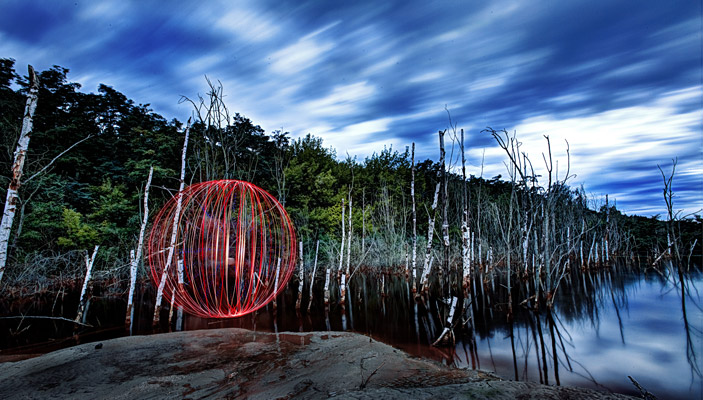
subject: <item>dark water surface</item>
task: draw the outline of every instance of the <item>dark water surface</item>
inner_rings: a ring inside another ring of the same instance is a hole
[[[302,313],[294,309],[296,284],[292,284],[279,299],[276,312],[271,304],[254,314],[231,320],[210,320],[174,313],[169,327],[167,310],[162,313],[162,331],[237,327],[272,332],[342,330],[356,331],[420,357],[429,358],[457,368],[477,368],[492,371],[505,378],[563,385],[590,387],[601,390],[639,395],[628,375],[659,398],[696,399],[702,396],[703,341],[702,274],[693,272],[686,275],[682,285],[679,275],[668,270],[641,273],[623,269],[573,274],[560,285],[554,309],[535,312],[516,305],[513,324],[508,324],[504,304],[492,299],[503,290],[499,282],[474,286],[475,299],[462,309],[454,345],[435,347],[430,345],[440,335],[448,306],[436,299],[415,300],[404,277],[354,275],[348,294],[346,307],[342,308],[335,297],[328,310],[319,302],[323,293],[316,293],[311,311],[306,313],[308,289],[306,285]],[[88,308],[86,322],[95,326],[74,331],[73,324],[64,321],[31,319],[0,319],[0,361],[13,360],[84,342],[103,340],[130,334],[124,323],[126,306],[123,299],[94,296]],[[78,294],[62,294],[2,307],[2,315],[48,315],[74,317]],[[152,334],[151,321],[154,294],[148,286],[135,296],[136,305],[132,334]],[[519,301],[529,296],[514,290],[513,295]],[[386,296],[380,296],[382,285]]]

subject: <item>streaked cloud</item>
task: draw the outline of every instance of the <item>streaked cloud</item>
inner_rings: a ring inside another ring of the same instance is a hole
[[[229,106],[268,130],[285,129],[297,136],[313,133],[338,149],[338,156],[367,156],[387,145],[401,150],[415,140],[419,157],[438,158],[436,132],[449,126],[445,105],[458,126],[466,129],[468,156],[477,175],[484,150],[486,155],[485,175],[505,173],[501,155],[489,135],[479,133],[486,125],[515,131],[532,158],[540,162],[545,146],[543,134],[549,134],[561,172],[565,170],[565,139],[570,142],[574,182],[595,195],[611,193],[626,212],[652,214],[663,211],[656,189],[661,183],[656,166],[679,157],[675,186],[680,207],[690,212],[701,207],[701,105],[699,4],[683,3],[676,7],[655,0],[638,3],[576,1],[531,5],[507,0],[480,4],[461,2],[357,2],[345,4],[310,2],[180,2],[175,5],[105,1],[55,3],[9,0],[0,4],[0,57],[15,57],[20,72],[30,63],[42,70],[56,64],[71,69],[70,79],[81,82],[85,91],[95,91],[99,83],[111,85],[139,103],[148,103],[165,117],[186,120],[192,109],[177,102],[182,94],[193,97],[208,91],[204,76],[223,83]]]

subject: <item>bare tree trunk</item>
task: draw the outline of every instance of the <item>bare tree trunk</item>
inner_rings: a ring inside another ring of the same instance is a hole
[[[179,191],[177,195],[177,204],[172,223],[172,231],[167,261],[163,271],[157,291],[156,299],[153,318],[153,324],[154,326],[158,325],[160,319],[161,301],[162,303],[163,292],[168,274],[169,269],[174,257],[178,224],[178,220],[180,216],[182,205],[182,192],[184,188],[185,180],[186,155],[188,143],[190,123],[190,119],[189,119],[186,128],[181,160],[181,169],[179,181]]]
[[[87,270],[81,292],[79,307],[77,311],[77,315],[74,322],[80,322],[82,318],[86,303],[85,295],[87,290],[88,283],[90,279],[94,262],[100,245],[96,245],[93,252],[91,257],[89,259],[87,250],[85,256],[86,270]]]
[[[350,274],[351,246],[353,229],[352,222],[352,194],[350,188],[349,197],[349,204],[348,227],[348,236],[347,251],[346,274],[348,277]]]
[[[567,226],[567,233],[566,231],[567,238],[566,257],[566,265],[567,269],[569,268],[571,259],[571,245],[570,230],[570,226]]]
[[[300,239],[299,244],[300,261],[299,272],[299,276],[298,295],[296,303],[296,310],[300,310],[301,306],[302,298],[302,294],[304,287],[304,264],[303,247],[303,243]]]
[[[21,184],[22,173],[28,147],[33,127],[33,116],[37,105],[38,79],[31,64],[28,68],[30,83],[20,136],[17,145],[14,155],[14,159],[12,167],[12,176],[8,188],[2,221],[0,224],[0,282],[2,279],[7,261],[7,252],[9,239],[14,218],[18,199],[18,191]]]
[[[439,131],[440,156],[443,187],[442,200],[443,207],[442,214],[443,218],[442,225],[442,229],[444,253],[441,272],[445,271],[448,272],[449,268],[449,234],[448,211],[448,180],[446,170],[446,165],[444,161],[445,157],[444,138],[445,131]]]
[[[522,225],[523,241],[522,245],[523,255],[523,266],[524,270],[523,272],[526,277],[528,273],[528,258],[529,238],[530,230],[527,226],[528,214],[526,210],[524,214],[524,219]],[[531,223],[530,226],[531,229]]]
[[[345,218],[345,200],[343,197],[342,202],[342,234],[340,251],[339,266],[338,273],[341,274],[340,293],[340,301],[343,305],[345,299],[346,289],[346,274],[342,273],[342,270],[344,258],[345,232],[345,227],[346,223]]]
[[[148,196],[153,174],[153,165],[150,169],[147,181],[145,186],[145,190],[143,206],[143,218],[140,230],[136,252],[136,256],[133,251],[131,252],[132,256],[130,260],[130,285],[125,323],[126,327],[130,327],[131,323],[133,302],[133,298],[137,277],[137,268],[139,261],[141,258],[144,234],[148,218]]]
[[[276,273],[274,283],[274,292],[275,294],[278,290],[279,279],[280,273],[281,258],[278,258],[277,261]],[[273,301],[273,307],[274,313],[277,309],[277,297],[279,296],[276,296]],[[275,321],[275,317],[274,315],[274,319]]]
[[[171,330],[172,318],[173,316],[175,300],[175,291],[171,294],[170,306],[169,308],[168,321],[169,333]]]
[[[599,266],[600,262],[599,253],[599,244],[597,241],[595,244],[595,265],[598,266]]]
[[[432,244],[434,232],[434,226],[438,201],[439,197],[440,187],[442,180],[442,169],[439,169],[437,176],[437,180],[434,197],[430,214],[428,218],[428,226],[427,245],[425,255],[422,278],[421,280],[423,293],[427,291],[427,284],[429,277],[429,271],[431,267],[431,258]],[[443,166],[444,164],[443,135],[444,131],[440,131],[440,157],[439,164]]]
[[[329,305],[330,293],[329,288],[331,271],[331,267],[328,263],[328,267],[326,269],[325,281],[324,290],[324,301],[325,305]]]
[[[410,270],[408,245],[406,243],[405,245],[405,277],[406,283],[409,279],[410,275]]]
[[[412,292],[416,294],[417,256],[417,219],[416,210],[415,187],[415,144],[413,141],[412,145],[411,172],[411,187],[412,209],[413,230],[412,247]]]
[[[469,247],[470,235],[470,229],[468,225],[469,213],[469,206],[467,198],[467,185],[465,161],[464,140],[464,130],[461,128],[461,135],[460,148],[462,155],[462,200],[463,204],[462,223],[461,229],[462,233],[462,255],[463,277],[463,287],[465,290],[469,288],[469,282],[471,273],[470,246]]]
[[[319,244],[319,238],[316,242],[316,247],[314,261],[313,269],[310,281],[310,290],[309,301],[308,305],[307,310],[310,311],[312,302],[313,300],[313,289],[315,280],[317,265],[318,256]]]
[[[423,293],[427,291],[429,279],[429,276],[434,258],[430,257],[428,264],[423,270],[423,273],[421,277],[421,286]]]
[[[449,315],[445,323],[445,326],[442,332],[436,341],[431,345],[435,346],[451,331],[452,327],[458,299],[454,296],[452,296]]]
[[[603,248],[604,254],[604,261],[607,265],[609,263],[609,259],[608,250],[609,246],[610,228],[610,216],[609,207],[608,194],[606,194],[606,231],[605,235]]]
[[[433,201],[430,214],[428,218],[428,228],[427,243],[424,262],[423,271],[421,282],[422,287],[421,289],[426,292],[427,288],[426,285],[428,280],[429,270],[431,267],[431,261],[432,243],[434,232],[434,227],[435,217],[439,194],[440,186],[440,182],[437,182]]]
[[[549,198],[543,202],[542,207],[542,214],[544,222],[543,227],[543,259],[545,275],[545,286],[547,291],[550,292],[551,291],[550,280],[551,269],[550,244],[550,223],[549,221],[550,217],[550,213],[548,207]],[[547,193],[547,197],[551,196]]]

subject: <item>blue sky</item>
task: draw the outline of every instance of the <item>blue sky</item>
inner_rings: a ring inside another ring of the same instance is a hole
[[[484,175],[507,175],[503,155],[488,134],[479,132],[487,126],[516,133],[539,172],[543,171],[544,134],[550,136],[561,179],[566,169],[566,141],[570,145],[572,186],[582,185],[596,200],[608,193],[626,214],[665,214],[658,163],[668,170],[674,157],[679,157],[674,185],[676,209],[693,212],[703,207],[703,132],[702,14],[700,1],[589,0],[551,1],[462,1],[454,2],[410,1],[328,2],[280,1],[58,1],[4,0],[0,5],[0,57],[13,57],[20,73],[30,64],[41,71],[57,64],[70,69],[69,80],[82,84],[85,92],[95,92],[100,82],[116,88],[138,103],[146,103],[168,119],[186,120],[192,111],[187,104],[178,104],[181,95],[194,97],[207,91],[205,76],[222,82],[230,109],[246,116],[269,132],[280,128],[296,137],[310,133],[323,138],[325,145],[335,147],[339,157],[357,156],[359,160],[388,146],[402,151],[414,140],[419,158],[438,158],[437,131],[450,127],[445,105],[458,127],[466,129],[469,172]]]

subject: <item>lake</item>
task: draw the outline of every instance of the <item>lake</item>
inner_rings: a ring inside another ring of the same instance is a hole
[[[441,333],[447,307],[437,297],[415,300],[404,277],[394,275],[358,274],[353,277],[346,307],[333,302],[327,310],[319,301],[323,293],[317,293],[310,313],[306,312],[307,295],[303,299],[303,311],[297,313],[294,307],[297,284],[293,284],[279,297],[277,311],[270,305],[254,314],[231,320],[210,320],[174,313],[170,329],[180,330],[237,327],[266,331],[348,330],[366,334],[418,357],[423,357],[460,368],[478,368],[494,372],[503,378],[564,385],[580,386],[635,395],[640,394],[628,377],[632,376],[640,385],[660,398],[684,399],[699,398],[703,395],[702,365],[703,317],[700,288],[703,281],[701,272],[691,271],[684,276],[683,289],[680,277],[670,269],[640,271],[622,267],[588,272],[573,272],[560,284],[552,311],[540,306],[539,312],[515,304],[512,324],[507,321],[506,306],[496,299],[504,289],[500,281],[474,282],[474,300],[457,319],[455,343],[437,347],[430,346]],[[123,324],[126,306],[123,299],[95,296],[88,308],[86,321],[96,327],[74,333],[72,324],[61,321],[0,319],[1,358],[10,360],[53,350],[80,342],[103,340],[128,334]],[[75,315],[77,294],[65,293],[61,296],[54,294],[22,305],[4,306],[3,315]],[[137,305],[132,334],[152,334],[153,292],[147,284],[134,298]],[[528,296],[518,290],[512,292],[517,304]],[[168,318],[165,312],[161,330],[169,330]],[[382,284],[386,295],[380,296]]]

